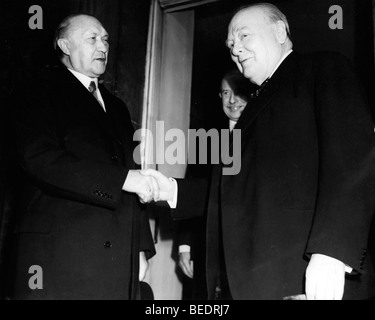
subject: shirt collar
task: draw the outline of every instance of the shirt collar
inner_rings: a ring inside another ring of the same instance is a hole
[[[231,132],[234,128],[237,122],[238,121],[236,121],[229,119],[229,128]]]
[[[72,69],[68,68],[67,68],[84,86],[88,89],[89,86],[91,81],[94,81],[96,85],[96,88],[98,88],[98,79],[96,78],[92,78],[85,75]]]

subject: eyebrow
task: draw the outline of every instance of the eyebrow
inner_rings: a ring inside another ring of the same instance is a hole
[[[250,29],[249,28],[248,26],[242,26],[244,27],[237,28],[233,31],[235,32],[239,32],[242,31],[246,29]],[[231,41],[233,41],[233,39],[228,39],[225,41],[225,45],[228,46],[228,42]]]
[[[235,30],[236,32],[243,31],[245,29],[249,29],[249,27],[248,26],[244,26],[240,28],[238,28]]]
[[[89,30],[84,34],[88,36],[92,35],[104,37],[109,37],[109,35],[106,31],[103,36],[102,34],[101,36],[100,32],[95,31],[91,30]]]

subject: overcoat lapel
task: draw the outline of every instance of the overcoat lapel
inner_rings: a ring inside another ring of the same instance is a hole
[[[102,96],[106,104],[106,111],[107,111],[105,115],[107,120],[107,124],[109,123],[111,133],[115,138],[117,142],[121,145],[126,146],[127,141],[122,140],[128,133],[129,128],[125,127],[123,124],[124,120],[122,117],[124,116],[123,113],[119,112],[118,107],[113,101],[113,97],[112,97],[104,86],[99,84],[99,88]]]
[[[93,95],[82,85],[78,79],[65,68],[61,68],[61,85],[65,92],[69,92],[69,95],[75,98],[79,107],[83,109],[83,112],[89,116],[92,116],[100,126],[103,129],[114,138],[117,140],[117,138],[110,121],[102,107]]]
[[[241,129],[242,132],[246,131],[249,127],[264,109],[272,102],[279,90],[283,82],[288,80],[286,77],[286,75],[290,74],[290,69],[293,68],[294,64],[293,62],[295,53],[292,52],[282,63],[271,78],[265,86],[260,95],[256,98],[250,99],[247,106],[243,112],[234,129]]]
[[[236,125],[234,129],[240,129],[242,133],[246,131],[263,110],[271,103],[278,91],[280,87],[279,82],[277,78],[271,78],[264,88],[262,92],[259,97],[250,99],[246,107]]]
[[[247,105],[236,125],[233,129],[237,129],[241,130],[240,134],[241,138],[241,151],[244,145],[243,142],[244,134],[261,112],[267,108],[267,107],[273,100],[280,88],[279,81],[278,79],[273,79],[271,78],[264,89],[259,97],[251,99],[250,100]],[[229,160],[229,156],[233,156],[233,145],[235,137],[232,132],[230,136],[228,152],[225,153],[226,155],[222,162],[232,165]],[[223,144],[222,144],[223,149],[227,147]]]
[[[134,130],[133,126],[131,124],[131,119],[129,114],[122,107],[122,105],[117,104],[115,98],[108,92],[104,86],[99,85],[100,91],[103,98],[106,103],[106,116],[111,126],[111,131],[117,143],[121,148],[124,153],[126,161],[126,166],[130,168],[134,168],[133,150],[137,145],[136,141],[133,140]],[[128,125],[124,125],[125,122]],[[128,121],[123,121],[126,119]]]

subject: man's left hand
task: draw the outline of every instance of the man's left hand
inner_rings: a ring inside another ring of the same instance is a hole
[[[306,271],[306,294],[307,300],[341,300],[344,294],[345,276],[345,264],[338,260],[328,256],[320,254],[312,254],[309,264]]]
[[[139,281],[143,281],[145,279],[146,273],[148,269],[148,262],[145,255],[145,252],[141,251],[140,253],[139,251]]]

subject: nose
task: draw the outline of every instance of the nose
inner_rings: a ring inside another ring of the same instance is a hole
[[[229,104],[233,104],[236,103],[237,99],[235,95],[236,94],[231,93],[229,102],[231,103]]]
[[[238,56],[242,53],[243,49],[241,44],[239,43],[241,42],[236,41],[233,45],[231,52],[233,54],[231,55]]]
[[[108,42],[102,39],[99,39],[97,42],[97,50],[101,52],[105,52],[104,53],[108,52],[109,48],[109,46]]]

